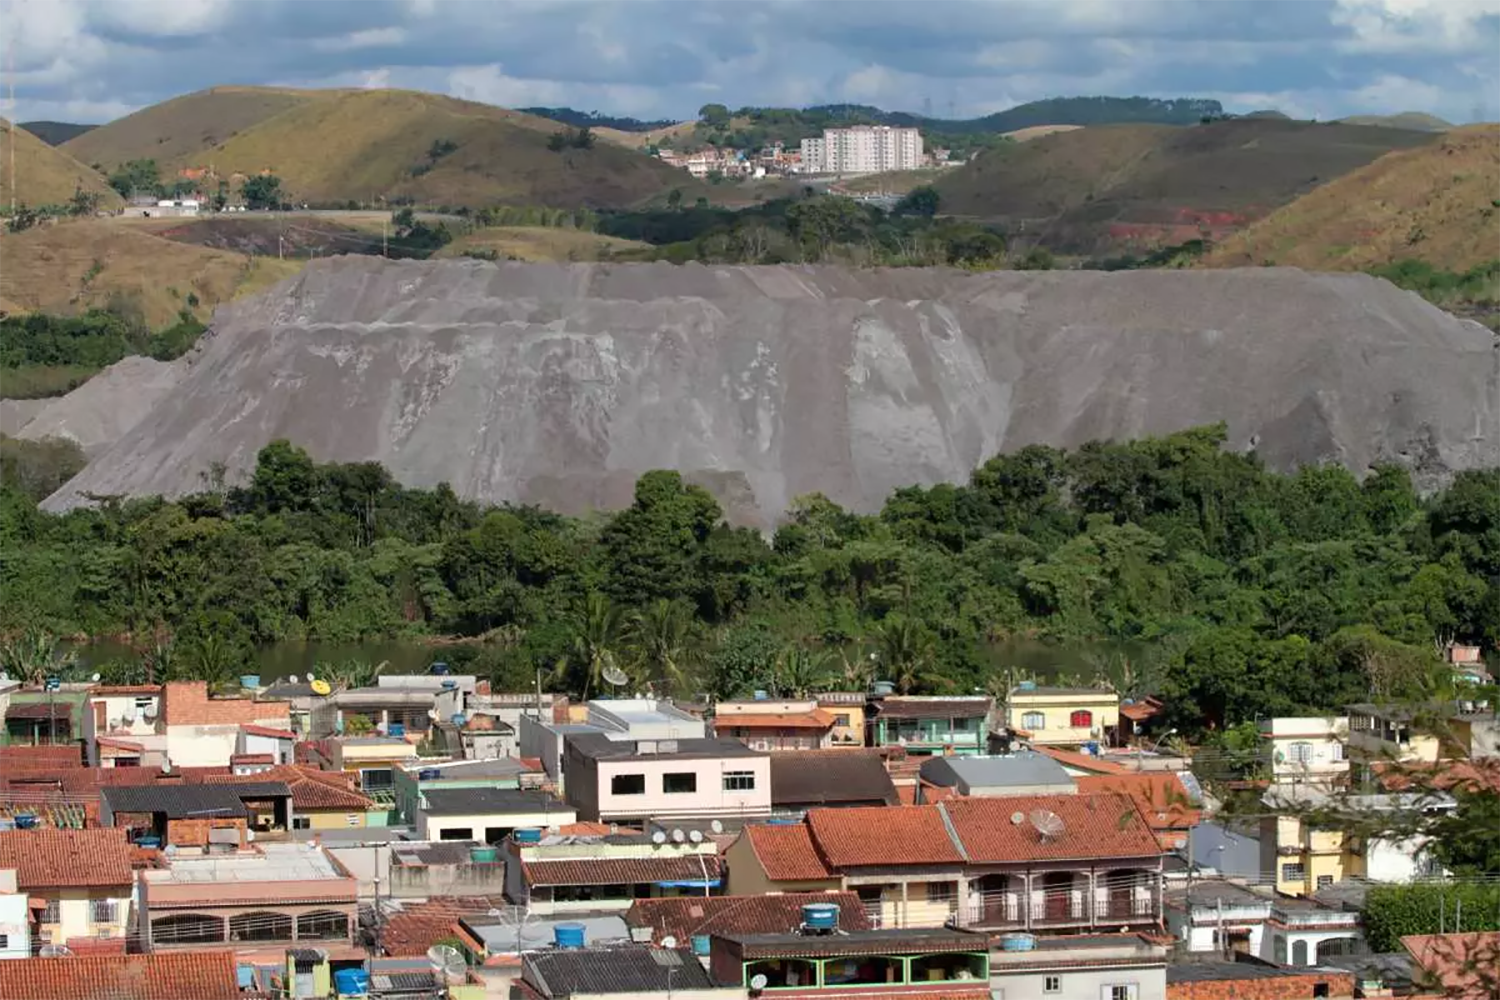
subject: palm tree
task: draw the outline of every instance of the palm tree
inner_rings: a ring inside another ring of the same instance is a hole
[[[368,662],[352,658],[337,664],[321,662],[314,666],[314,674],[327,681],[336,692],[372,685],[375,680],[389,665],[389,661],[383,661],[372,668]]]
[[[572,654],[574,661],[584,668],[583,700],[587,702],[591,685],[596,688],[604,683],[603,673],[616,667],[615,649],[621,638],[622,615],[618,607],[597,591],[587,595],[582,615],[575,618]]]
[[[690,617],[681,603],[659,598],[644,609],[631,614],[626,632],[633,649],[637,669],[652,683],[664,683],[669,690],[681,690],[685,679],[692,624]]]
[[[921,685],[934,679],[931,672],[935,657],[935,644],[931,635],[920,622],[902,615],[892,615],[876,626],[875,633],[879,647],[880,660],[899,693],[908,694]]]
[[[818,691],[826,690],[834,677],[827,652],[815,652],[794,641],[783,648],[775,660],[774,681],[778,693],[800,699]]]
[[[868,690],[874,678],[878,654],[866,651],[863,645],[855,645],[852,650],[848,648],[840,648],[839,653],[840,663],[838,673],[841,683],[850,690],[861,691]]]
[[[146,682],[152,684],[159,683],[168,679],[173,675],[176,653],[175,643],[170,637],[158,636],[154,641],[152,647],[141,653],[141,662],[145,672]]]
[[[182,655],[175,660],[182,679],[206,681],[210,690],[226,686],[230,683],[246,660],[242,649],[213,632],[199,636],[188,644]]]
[[[21,635],[5,641],[0,647],[0,672],[20,680],[28,686],[41,686],[47,678],[73,668],[77,663],[77,654],[73,651],[58,653],[58,638],[45,631],[31,628]]]

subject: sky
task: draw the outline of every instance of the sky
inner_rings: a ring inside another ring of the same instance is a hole
[[[220,84],[415,88],[508,106],[560,106],[644,118],[690,119],[702,104],[782,106],[851,102],[946,117],[974,117],[1050,96],[1096,95],[1215,98],[1231,113],[1273,108],[1302,119],[1417,110],[1458,122],[1500,118],[1500,0],[614,0],[0,0],[0,44],[16,98],[6,117],[99,123],[176,95]]]

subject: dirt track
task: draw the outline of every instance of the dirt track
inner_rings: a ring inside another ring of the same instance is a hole
[[[1202,272],[1000,272],[978,275],[915,269],[852,272],[833,268],[443,263],[344,258],[316,263],[268,294],[225,307],[177,388],[46,505],[54,510],[74,505],[83,493],[180,493],[200,488],[200,474],[216,461],[242,476],[266,441],[286,436],[324,460],[378,460],[409,485],[449,483],[464,496],[537,503],[568,511],[628,504],[633,479],[647,468],[674,467],[711,486],[741,522],[769,525],[795,495],[817,490],[859,509],[873,509],[900,484],[962,479],[988,455],[1039,441],[1068,447],[1099,437],[1128,437],[1225,420],[1235,448],[1256,447],[1273,466],[1338,460],[1359,471],[1384,458],[1405,461],[1429,485],[1458,468],[1500,464],[1500,378],[1492,335],[1373,278],[1272,269]]]

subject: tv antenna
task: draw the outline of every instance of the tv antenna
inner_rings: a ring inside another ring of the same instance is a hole
[[[1049,810],[1043,809],[1036,809],[1030,813],[1030,822],[1044,842],[1061,835],[1064,831],[1065,825],[1061,817]]]
[[[451,945],[437,944],[427,950],[426,956],[434,972],[443,976],[445,985],[451,985],[454,979],[461,979],[466,975],[467,965],[461,953]]]

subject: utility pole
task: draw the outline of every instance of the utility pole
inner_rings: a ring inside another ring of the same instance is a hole
[[[389,222],[388,218],[382,218],[382,254],[383,258],[388,258],[388,232]]]
[[[17,181],[15,165],[16,127],[15,72],[15,40],[17,32],[13,29],[9,35],[7,46],[7,76],[10,140],[9,161],[9,171],[11,186],[9,207],[11,217],[14,217],[16,210],[16,193]]]

